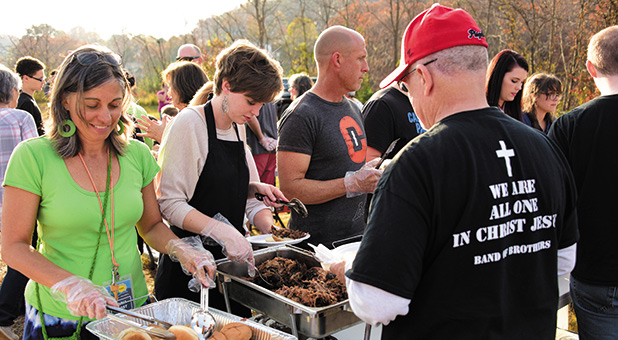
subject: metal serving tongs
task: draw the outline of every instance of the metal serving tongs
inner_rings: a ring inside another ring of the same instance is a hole
[[[158,326],[148,326],[142,325],[136,322],[123,318],[111,313],[107,315],[110,319],[112,319],[129,326],[138,328],[143,330],[150,335],[156,336],[165,340],[176,340],[176,336],[172,333],[168,331],[169,327],[174,326],[171,323],[151,317],[124,309],[107,305],[106,308],[111,311],[127,315],[136,318],[147,321]]]
[[[299,200],[296,198],[292,198],[289,202],[284,200],[276,199],[275,203],[281,204],[289,207],[294,210],[297,214],[304,218],[308,217],[308,213],[307,209],[303,203]],[[263,200],[266,195],[264,195],[260,193],[255,193],[255,196],[257,200],[263,201]]]

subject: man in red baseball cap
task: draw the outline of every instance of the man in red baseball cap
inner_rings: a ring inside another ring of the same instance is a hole
[[[576,191],[572,176],[560,151],[545,137],[486,103],[484,87],[487,64],[487,44],[481,30],[469,14],[463,10],[434,5],[413,19],[403,37],[401,65],[382,82],[383,87],[395,82],[406,92],[427,132],[414,139],[396,156],[379,181],[371,207],[368,225],[356,258],[344,277],[341,263],[331,267],[334,273],[346,282],[352,310],[363,320],[374,325],[383,324],[382,339],[555,339],[558,298],[558,254],[566,255],[564,273],[572,268],[574,247],[578,237],[575,207]]]

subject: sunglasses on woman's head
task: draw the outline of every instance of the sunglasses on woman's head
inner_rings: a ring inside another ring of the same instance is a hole
[[[80,65],[84,66],[88,66],[92,64],[99,59],[108,64],[114,66],[122,66],[122,60],[121,56],[115,53],[110,52],[106,53],[88,52],[83,52],[78,54],[74,55],[74,59],[76,59]]]

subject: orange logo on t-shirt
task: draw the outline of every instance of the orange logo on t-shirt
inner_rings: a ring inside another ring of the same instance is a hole
[[[366,155],[366,138],[361,128],[358,124],[352,117],[346,116],[341,119],[340,124],[340,131],[348,147],[348,152],[351,159],[353,161],[356,163],[361,163],[365,161]]]

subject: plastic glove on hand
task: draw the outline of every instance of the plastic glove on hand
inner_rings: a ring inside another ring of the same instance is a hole
[[[383,172],[382,170],[375,169],[375,166],[379,163],[380,159],[379,158],[368,162],[356,171],[350,171],[346,173],[344,180],[346,191],[346,197],[350,198],[358,196],[365,193],[373,193]]]
[[[230,260],[240,263],[246,263],[248,266],[248,272],[251,277],[255,276],[255,265],[252,246],[247,239],[230,224],[217,220],[218,216],[227,222],[226,218],[218,214],[201,230],[200,234],[212,238],[223,248],[222,252]]]
[[[270,152],[276,149],[277,144],[277,140],[273,138],[269,137],[265,137],[259,141],[262,146],[268,151]]]
[[[216,269],[216,264],[213,255],[203,247],[202,242],[199,236],[194,236],[181,239],[171,239],[165,247],[171,259],[180,263],[183,270],[187,275],[193,275],[193,279],[189,283],[189,289],[195,292],[199,291],[201,285],[208,287],[214,287],[215,283],[213,280]]]
[[[93,319],[100,319],[106,317],[106,305],[119,306],[116,302],[109,294],[106,289],[100,286],[93,284],[90,280],[74,275],[58,282],[51,287],[51,294],[54,299],[66,303],[68,309],[73,316],[86,316]]]

